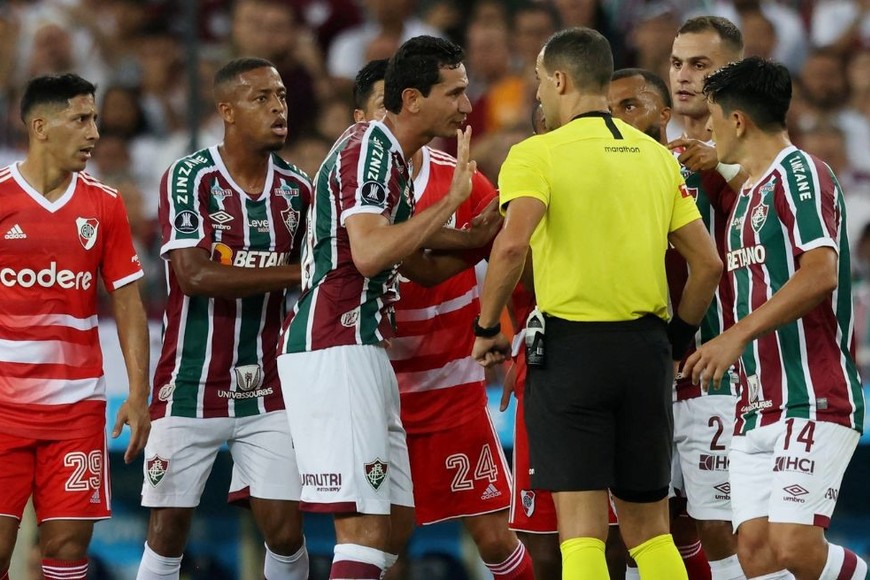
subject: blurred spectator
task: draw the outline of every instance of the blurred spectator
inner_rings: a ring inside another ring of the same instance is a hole
[[[504,128],[513,126],[525,120],[533,97],[533,78],[527,80],[512,72],[510,51],[507,26],[496,21],[475,20],[468,28],[466,40],[466,63],[469,79],[468,95],[472,104],[472,111],[468,116],[467,121],[474,129],[476,137]]]
[[[507,27],[508,23],[508,16],[506,3],[500,0],[478,0],[473,4],[469,21],[472,25],[476,23]]]
[[[771,20],[760,10],[751,10],[741,13],[741,30],[744,40],[744,57],[756,56],[771,60],[776,52],[777,40],[776,28]]]
[[[325,54],[335,37],[344,30],[359,24],[362,20],[358,2],[351,0],[290,0],[291,4],[304,23],[316,36],[320,51]]]
[[[332,87],[326,74],[323,58],[315,37],[305,25],[297,21],[297,17],[291,6],[284,0],[237,0],[232,15],[232,43],[236,56],[249,56],[267,59],[275,65],[287,89],[288,101],[288,124],[297,131],[310,130],[318,112],[318,101],[331,97]]]
[[[741,13],[761,10],[776,29],[777,43],[772,59],[784,63],[793,74],[801,69],[808,50],[807,33],[803,20],[795,9],[774,0],[715,0],[709,8],[697,9],[688,13],[689,17],[704,15],[715,15],[725,17],[733,22],[742,29]]]
[[[344,31],[335,38],[330,48],[328,58],[328,70],[330,75],[337,79],[342,96],[349,96],[353,80],[359,70],[366,64],[367,50],[369,45],[375,38],[380,37],[387,39],[397,46],[409,38],[420,35],[442,35],[439,31],[424,23],[414,15],[416,0],[363,0],[366,21],[362,24]]]
[[[813,45],[820,47],[829,47],[844,54],[856,48],[861,46],[870,48],[870,0],[821,0],[813,9],[811,24],[811,38]]]
[[[541,2],[529,2],[519,6],[514,13],[512,23],[512,45],[514,49],[514,70],[520,74],[527,82],[532,83],[535,76],[535,68],[537,56],[547,40],[560,28],[559,15],[551,5]]]
[[[353,109],[353,105],[344,99],[338,98],[334,98],[322,104],[321,109],[316,122],[316,132],[330,141],[330,145],[341,136],[344,131],[353,123],[352,113]],[[290,132],[295,131],[294,127],[290,126]]]
[[[461,42],[464,24],[463,13],[457,0],[436,0],[429,3],[425,9],[423,15],[423,21],[429,26],[439,31],[447,37],[456,42]]]
[[[317,133],[310,133],[301,136],[294,141],[289,147],[285,147],[280,153],[281,157],[300,168],[313,180],[320,166],[325,159],[335,140],[331,140]]]
[[[870,221],[870,175],[861,172],[850,163],[847,151],[847,141],[844,132],[833,122],[822,122],[799,134],[796,140],[801,148],[821,159],[829,165],[838,179],[843,189],[846,201],[846,231],[851,247],[854,252],[861,233]]]
[[[617,14],[612,14],[616,20],[611,21],[605,8],[606,0],[544,0],[551,3],[555,8],[561,21],[562,28],[577,27],[587,27],[595,29],[605,36],[610,43],[615,62],[620,64],[623,60],[624,46],[623,38],[633,22],[629,16],[635,14],[647,4],[660,4],[657,0],[648,1],[642,0],[643,4],[631,10],[622,10]],[[618,22],[624,24],[625,28],[613,26]]]
[[[652,71],[662,78],[668,78],[669,74],[671,46],[681,24],[678,13],[669,2],[652,2],[639,12],[634,26],[629,36],[630,51],[633,55],[631,65],[637,67]]]

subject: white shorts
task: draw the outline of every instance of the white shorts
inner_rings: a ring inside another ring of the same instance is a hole
[[[230,501],[252,498],[299,501],[300,485],[293,445],[283,410],[255,416],[206,418],[166,417],[154,420],[145,449],[144,478],[142,493],[142,505],[146,507],[197,507],[220,446],[227,442],[233,461],[233,471],[229,494]]]
[[[737,398],[729,395],[710,395],[674,402],[674,450],[672,476],[672,486],[680,490],[679,496],[687,498],[687,513],[696,520],[731,521],[732,516],[728,465],[730,444],[734,427],[734,417]]]
[[[833,423],[794,418],[750,430],[746,435],[734,437],[731,444],[730,473],[734,531],[744,522],[756,518],[767,517],[771,522],[804,524],[827,528],[835,506],[843,476],[859,440],[859,433],[849,428]]]
[[[289,421],[302,481],[301,508],[308,511],[389,515],[392,505],[414,506],[406,435],[400,419],[400,404],[397,381],[385,350],[379,346],[352,345],[335,347],[309,352],[284,354],[278,357],[278,368]]]

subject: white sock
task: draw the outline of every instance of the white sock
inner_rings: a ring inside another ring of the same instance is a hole
[[[640,580],[639,568],[636,567],[626,566],[625,580]]]
[[[852,552],[845,549],[841,546],[829,543],[826,563],[819,580],[836,580],[844,578],[850,580],[865,580],[868,568],[866,562]]]
[[[266,580],[307,580],[309,573],[309,560],[306,545],[303,538],[303,544],[297,552],[288,556],[279,555],[272,552],[266,544],[265,548],[265,553],[263,573]]]
[[[746,578],[736,554],[726,558],[709,562],[712,580],[746,580]]]
[[[795,577],[787,570],[782,570],[775,572],[764,575],[751,578],[748,580],[795,580]]]
[[[150,548],[146,541],[142,558],[137,575],[135,580],[179,580],[182,557],[168,557],[159,555]]]
[[[330,576],[333,580],[356,578],[382,578],[389,562],[394,562],[394,555],[369,547],[357,544],[344,543],[335,545],[333,563]],[[379,574],[374,571],[380,570]]]

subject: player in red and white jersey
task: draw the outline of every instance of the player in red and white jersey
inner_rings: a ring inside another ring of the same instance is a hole
[[[483,368],[470,357],[473,338],[468,332],[479,310],[477,280],[472,267],[477,260],[471,257],[467,268],[443,282],[428,288],[404,278],[399,287],[401,299],[395,306],[396,334],[387,350],[398,381],[401,403],[401,418],[407,434],[417,525],[423,525],[460,518],[477,546],[483,561],[496,578],[532,578],[531,562],[523,546],[507,525],[510,496],[510,472],[489,414]],[[472,247],[486,244],[501,224],[493,205],[485,216],[477,217],[498,196],[493,185],[479,172],[474,172],[470,197],[458,207],[444,228],[426,244],[441,249],[457,249],[464,244]],[[456,165],[456,158],[425,145],[411,159],[416,211],[421,211],[447,195]],[[368,63],[357,76],[354,88],[356,100],[355,121],[381,118],[387,60],[378,60]],[[489,217],[495,227],[472,227],[473,220]]]
[[[0,170],[0,360],[0,461],[4,466],[0,478],[0,577],[5,579],[24,506],[32,495],[38,523],[43,573],[46,578],[84,579],[87,572],[87,551],[95,520],[110,518],[110,485],[105,436],[105,385],[97,326],[97,286],[99,277],[109,291],[128,374],[130,394],[118,413],[112,436],[118,436],[125,423],[133,430],[124,458],[129,464],[145,444],[150,426],[147,410],[148,329],[137,282],[143,275],[133,244],[125,209],[119,193],[82,172],[98,138],[93,84],[75,75],[37,77],[28,83],[21,102],[21,115],[28,130],[29,146],[25,160]]]
[[[311,195],[311,185],[306,175],[277,155],[288,135],[286,89],[273,64],[261,58],[238,58],[227,63],[216,72],[213,87],[215,104],[224,122],[224,142],[179,159],[166,171],[161,185],[160,214],[169,291],[164,322],[163,347],[155,374],[151,407],[152,433],[145,450],[142,505],[151,508],[147,540],[137,576],[138,580],[177,579],[192,519],[219,449],[226,443],[234,460],[229,500],[247,502],[265,541],[264,577],[273,580],[303,580],[308,577],[308,561],[298,508],[300,482],[277,372],[276,347],[285,308],[285,290],[300,282],[299,249]]]

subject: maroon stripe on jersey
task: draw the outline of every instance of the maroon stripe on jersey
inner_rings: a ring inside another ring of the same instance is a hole
[[[263,352],[262,356],[264,371],[264,385],[269,385],[274,387],[272,394],[263,397],[263,406],[266,412],[284,410],[285,408],[277,366],[277,348],[280,329],[279,325],[269,322],[283,319],[284,312],[283,303],[283,296],[278,293],[271,293],[266,309],[266,322],[263,329],[261,342]]]
[[[172,380],[172,372],[175,366],[175,362],[178,352],[180,324],[167,324],[165,320],[176,321],[181,317],[183,302],[183,294],[179,292],[169,294],[166,301],[164,320],[164,328],[163,345],[156,369],[152,387],[152,394],[150,407],[151,419],[163,417],[166,413],[167,402],[158,397],[160,389]],[[171,265],[167,262],[168,282],[170,287],[177,287],[178,283]]]
[[[831,519],[830,517],[818,514],[814,514],[813,525],[819,527],[826,529],[829,528]],[[851,576],[846,577],[851,579]]]
[[[223,417],[227,416],[230,399],[219,397],[219,390],[230,390],[234,356],[238,346],[234,343],[227,344],[226,340],[236,336],[235,326],[237,311],[237,302],[233,300],[214,298],[212,302],[213,308],[211,335],[211,350],[207,355],[209,359],[203,399],[203,417]]]

